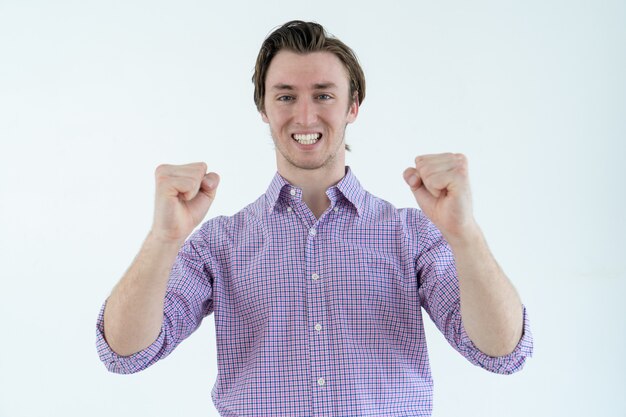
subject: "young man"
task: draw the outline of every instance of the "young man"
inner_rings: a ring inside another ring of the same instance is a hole
[[[219,177],[202,163],[157,167],[154,224],[136,259],[108,299],[98,320],[98,351],[110,372],[136,373],[167,355],[211,313],[215,315],[219,375],[213,391],[214,404],[223,416],[346,416],[430,416],[432,407],[432,386],[421,309],[425,309],[453,347],[473,363],[504,375],[520,370],[533,348],[524,309],[515,290],[492,256],[473,217],[466,158],[457,154],[419,156],[403,175],[421,208],[397,209],[365,191],[345,163],[344,129],[356,119],[365,95],[365,80],[355,55],[344,43],[327,35],[319,24],[293,21],[272,32],[261,47],[254,76],[256,105],[275,142],[278,172],[263,196],[233,216],[210,219],[185,242],[192,230],[202,221],[215,197]]]

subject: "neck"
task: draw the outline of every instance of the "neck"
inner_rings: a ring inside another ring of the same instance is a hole
[[[340,164],[335,164],[331,167],[307,170],[293,167],[290,169],[282,169],[279,165],[279,174],[285,178],[288,182],[302,190],[302,199],[312,212],[316,218],[320,217],[330,205],[330,201],[326,194],[326,190],[340,181],[345,175],[345,163]]]

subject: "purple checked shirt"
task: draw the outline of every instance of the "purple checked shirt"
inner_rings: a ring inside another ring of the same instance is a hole
[[[232,217],[217,217],[206,222],[184,244],[172,269],[165,301],[165,316],[161,332],[156,341],[146,349],[126,358],[113,353],[103,336],[103,307],[97,323],[99,356],[112,373],[136,373],[166,356],[198,327],[204,317],[214,312],[218,358],[218,377],[212,392],[213,401],[222,416],[431,416],[433,388],[423,324],[422,307],[452,346],[471,362],[492,372],[508,374],[521,369],[527,356],[532,355],[532,338],[524,310],[524,335],[515,350],[505,357],[492,358],[477,350],[461,324],[458,284],[453,256],[438,230],[418,209],[398,209],[365,191],[348,168],[344,179],[326,191],[331,205],[318,220],[301,199],[301,192],[277,174],[264,195]]]

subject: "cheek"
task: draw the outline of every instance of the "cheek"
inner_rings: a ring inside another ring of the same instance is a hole
[[[274,126],[278,127],[285,123],[289,118],[289,112],[285,109],[272,109],[265,114],[264,121]]]
[[[343,127],[346,123],[346,114],[336,111],[334,112],[330,112],[321,116],[326,122],[328,124],[336,128],[338,128]]]
[[[338,102],[333,104],[335,105],[324,107],[320,107],[318,111],[318,115],[329,123],[344,125],[349,118],[351,113],[350,111],[352,107],[346,102]]]

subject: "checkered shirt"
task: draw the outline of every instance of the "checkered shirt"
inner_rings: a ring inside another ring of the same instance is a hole
[[[266,193],[234,216],[213,218],[202,225],[183,245],[173,267],[166,296],[162,330],[154,344],[128,358],[119,356],[109,348],[103,333],[103,304],[97,324],[97,346],[100,357],[110,371],[118,373],[135,373],[165,357],[200,325],[202,319],[213,312],[216,331],[218,376],[211,396],[221,416],[431,416],[433,387],[423,323],[423,308],[451,345],[472,363],[495,373],[509,374],[522,368],[526,358],[532,354],[532,338],[524,309],[524,335],[513,352],[505,357],[489,357],[475,347],[462,327],[456,271],[452,251],[433,224],[416,208],[399,209],[365,191],[348,167],[344,178],[326,192],[331,204],[318,220],[302,200],[302,192],[276,173]]]

